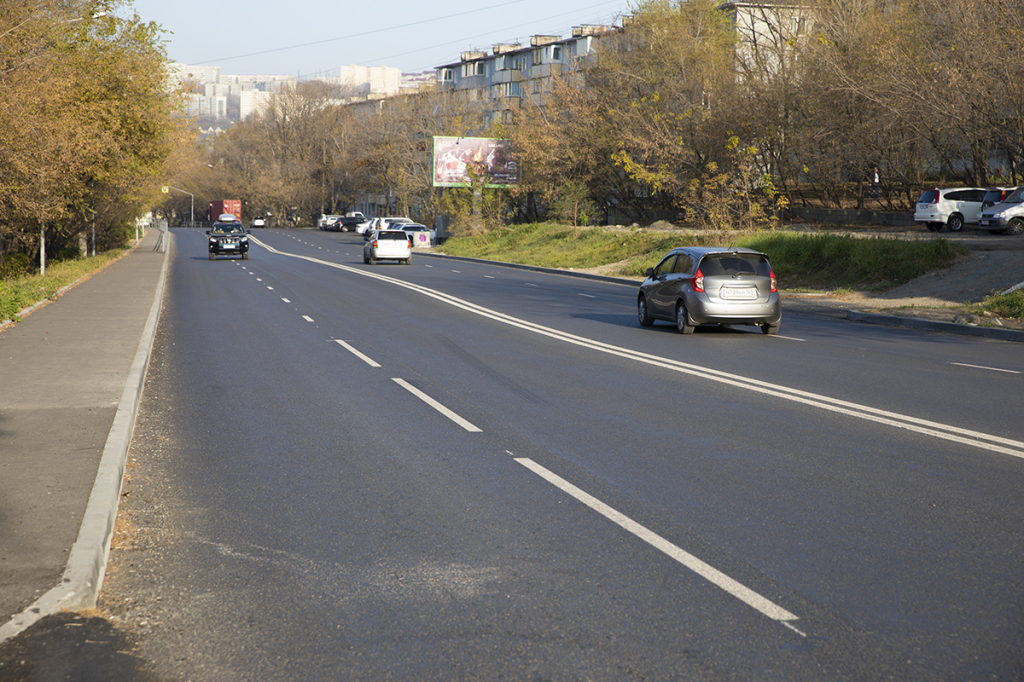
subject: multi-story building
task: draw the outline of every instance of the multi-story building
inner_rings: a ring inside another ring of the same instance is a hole
[[[585,67],[586,63],[597,51],[597,42],[623,29],[607,26],[580,26],[574,28],[572,37],[564,40],[560,36],[534,35],[528,48],[518,43],[504,43],[493,46],[491,55],[481,51],[471,51],[462,53],[460,62],[437,67],[437,88],[461,94],[467,101],[482,101],[490,108],[492,119],[510,120],[511,112],[526,103],[542,104],[550,93],[553,79],[571,70]]]
[[[198,117],[227,118],[234,120],[244,120],[266,105],[270,94],[289,86],[294,86],[295,77],[283,75],[222,75],[220,67],[208,66],[194,66],[181,63],[174,63],[168,66],[173,88],[180,85],[187,94],[187,115]]]
[[[492,112],[492,119],[510,120],[512,111],[523,105],[544,103],[551,88],[552,79],[575,69],[584,68],[599,48],[600,41],[629,28],[631,17],[623,16],[621,27],[587,25],[575,27],[571,38],[543,35],[533,35],[527,48],[517,43],[494,45],[491,54],[481,51],[464,51],[459,62],[440,66],[436,68],[438,89],[455,92],[469,101],[485,103]],[[801,0],[773,0],[768,2],[746,1],[726,1],[718,8],[730,17],[739,36],[738,64],[757,68],[759,73],[785,68],[794,40],[807,35],[812,30],[813,20],[811,9]]]

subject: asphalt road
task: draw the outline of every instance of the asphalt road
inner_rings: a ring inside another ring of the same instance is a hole
[[[315,231],[257,231],[250,261],[208,261],[201,232],[178,230],[167,293],[133,449],[120,545],[112,551],[102,607],[138,639],[137,654],[158,679],[228,680],[399,679],[489,680],[762,679],[1017,679],[1024,673],[1024,507],[1024,426],[1020,418],[1024,359],[1017,344],[876,327],[786,313],[778,338],[752,330],[703,329],[683,338],[670,326],[637,327],[633,287],[415,255],[410,266],[361,263],[361,237]]]

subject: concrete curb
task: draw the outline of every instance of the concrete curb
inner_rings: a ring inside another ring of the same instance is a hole
[[[76,610],[94,608],[103,580],[117,513],[128,450],[131,440],[159,318],[172,244],[169,230],[162,230],[155,249],[164,253],[164,259],[152,306],[106,442],[78,536],[71,550],[60,584],[50,590],[22,612],[0,627],[0,643],[15,636],[42,618],[65,609]]]
[[[846,314],[849,320],[882,325],[973,336],[977,336],[1017,342],[1024,342],[1024,331],[997,327],[986,327],[948,322],[943,322],[910,317],[903,317],[849,310]]]

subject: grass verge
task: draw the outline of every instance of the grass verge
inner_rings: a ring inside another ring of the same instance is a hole
[[[640,229],[627,232],[602,228],[574,228],[548,223],[504,227],[485,234],[448,239],[442,250],[448,254],[562,269],[587,269],[616,264],[607,274],[640,278],[648,267],[653,267],[668,249],[683,246],[734,246],[751,248],[768,254],[782,287],[791,290],[803,289],[812,290],[862,289],[881,291],[896,287],[932,270],[950,267],[958,257],[970,253],[965,246],[943,239],[908,241],[878,237],[860,238],[845,235],[780,232],[748,233],[697,234],[682,230],[675,232],[654,232]]]
[[[978,311],[987,311],[998,317],[1010,319],[1024,319],[1024,289],[1019,289],[1008,294],[994,294],[987,297],[978,305]]]
[[[89,258],[48,263],[45,275],[28,275],[7,280],[0,280],[0,321],[16,319],[19,312],[43,300],[54,298],[59,290],[83,277],[101,269],[124,254],[127,249],[114,249]]]

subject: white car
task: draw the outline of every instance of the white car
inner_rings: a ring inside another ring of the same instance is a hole
[[[967,223],[978,224],[986,190],[979,188],[955,188],[939,189],[924,190],[917,202],[914,221],[926,223],[928,231],[939,232],[945,225],[951,232],[959,232]]]
[[[379,217],[373,219],[370,223],[368,228],[363,233],[365,238],[369,238],[373,232],[378,230],[395,229],[399,223],[414,223],[411,219],[403,217]]]
[[[395,229],[393,230],[378,230],[373,233],[364,245],[363,252],[364,264],[376,265],[378,260],[396,260],[407,265],[411,264],[411,248],[405,232]]]

